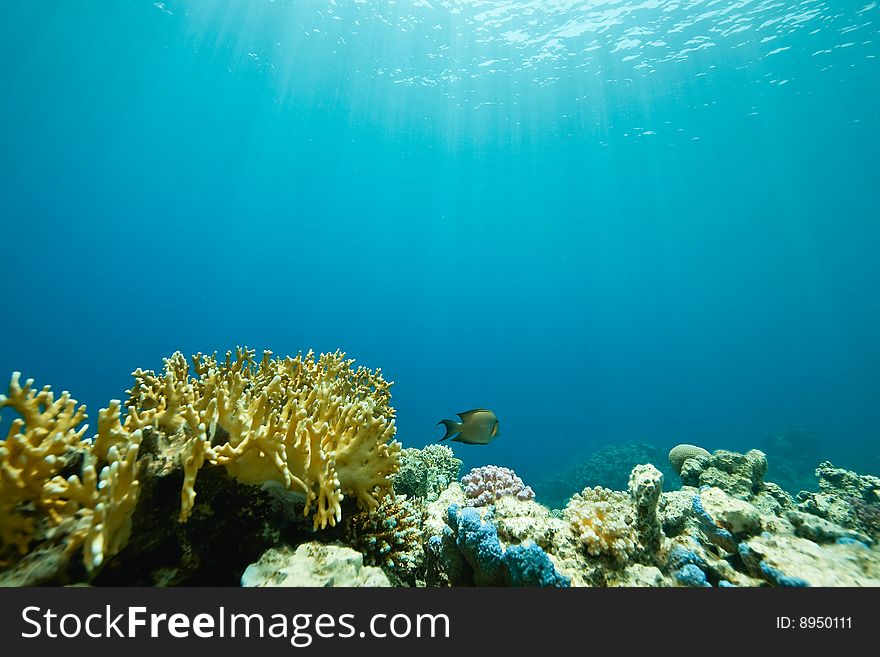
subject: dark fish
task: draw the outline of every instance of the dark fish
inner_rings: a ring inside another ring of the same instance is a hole
[[[437,423],[445,426],[446,434],[438,442],[451,438],[451,440],[467,444],[482,445],[488,444],[499,436],[499,422],[494,412],[487,409],[473,409],[456,415],[462,420],[458,422],[452,420],[444,419]]]

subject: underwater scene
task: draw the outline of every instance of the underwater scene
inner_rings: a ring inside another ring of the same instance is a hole
[[[873,0],[34,0],[7,5],[0,28],[0,253],[6,272],[0,333],[0,585],[199,586],[859,587],[880,585],[880,60],[880,8]]]

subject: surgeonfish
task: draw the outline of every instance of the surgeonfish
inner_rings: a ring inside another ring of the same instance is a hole
[[[438,442],[451,438],[451,440],[467,444],[480,445],[488,444],[499,436],[499,422],[494,412],[487,409],[474,409],[457,414],[461,421],[445,419],[438,422],[438,427],[441,423],[445,426],[446,434]]]

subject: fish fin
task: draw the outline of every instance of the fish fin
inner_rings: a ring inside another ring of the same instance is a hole
[[[493,413],[490,409],[477,408],[466,411],[457,414],[460,419],[464,422],[466,422],[468,417],[476,413],[482,412],[486,412]]]
[[[497,435],[499,426],[499,422],[496,420],[491,431],[489,435],[489,437],[494,439]]]
[[[462,425],[462,424],[453,420],[444,419],[439,422],[434,426],[444,425],[446,434],[436,442],[440,442],[458,434]]]

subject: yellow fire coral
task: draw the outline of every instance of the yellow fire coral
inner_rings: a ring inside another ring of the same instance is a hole
[[[8,395],[0,395],[0,408],[10,407],[20,414],[12,423],[5,442],[0,443],[0,555],[11,558],[10,548],[20,555],[26,554],[34,540],[45,539],[64,546],[64,552],[68,555],[83,545],[84,561],[89,571],[96,568],[108,557],[124,547],[130,533],[130,516],[137,499],[136,459],[141,436],[140,432],[129,433],[119,423],[119,402],[99,413],[99,431],[92,444],[107,443],[112,434],[120,445],[102,449],[90,448],[90,443],[81,439],[87,428],[85,406],[78,406],[66,391],[57,400],[48,386],[37,392],[31,379],[20,385],[20,372],[12,375]],[[64,478],[60,473],[81,458],[80,474]]]
[[[185,522],[194,507],[196,474],[205,462],[224,466],[231,476],[245,484],[261,484],[272,479],[305,495],[304,515],[314,510],[314,527],[332,526],[341,519],[341,502],[346,495],[356,499],[362,509],[373,510],[390,490],[390,477],[399,467],[400,444],[393,440],[395,432],[394,410],[390,405],[390,383],[384,380],[380,371],[352,367],[353,361],[339,351],[316,358],[312,352],[292,358],[273,358],[268,350],[257,363],[254,350],[238,349],[234,357],[229,351],[224,362],[199,353],[191,359],[195,376],[190,376],[187,362],[179,352],[166,359],[163,376],[140,369],[134,372],[135,384],[130,391],[128,422],[139,428],[152,427],[169,448],[180,451],[185,476],[181,499],[180,519]]]
[[[563,515],[571,524],[573,530],[582,543],[588,554],[595,556],[606,555],[621,563],[626,562],[636,549],[636,543],[631,524],[629,499],[626,494],[599,487],[585,489],[582,493],[573,495]]]
[[[180,352],[165,360],[163,375],[138,369],[122,414],[122,404],[115,400],[99,412],[97,434],[84,441],[86,412],[66,391],[56,399],[49,387],[35,391],[32,379],[20,385],[20,373],[13,373],[8,395],[0,395],[0,408],[12,408],[21,416],[13,420],[5,441],[0,442],[0,568],[18,560],[39,544],[48,543],[67,557],[82,547],[84,565],[93,572],[128,543],[144,472],[138,459],[148,436],[151,453],[159,449],[165,458],[160,462],[183,469],[180,519],[185,522],[195,505],[197,473],[205,463],[223,466],[231,476],[243,483],[257,485],[273,479],[305,496],[305,515],[313,514],[315,528],[336,524],[341,518],[343,497],[350,496],[364,510],[373,511],[391,488],[391,477],[399,467],[400,444],[395,441],[395,411],[390,405],[390,384],[380,372],[357,366],[341,352],[280,359],[265,351],[259,363],[252,350],[238,349],[221,363],[213,356],[198,354],[192,358],[192,371]]]

